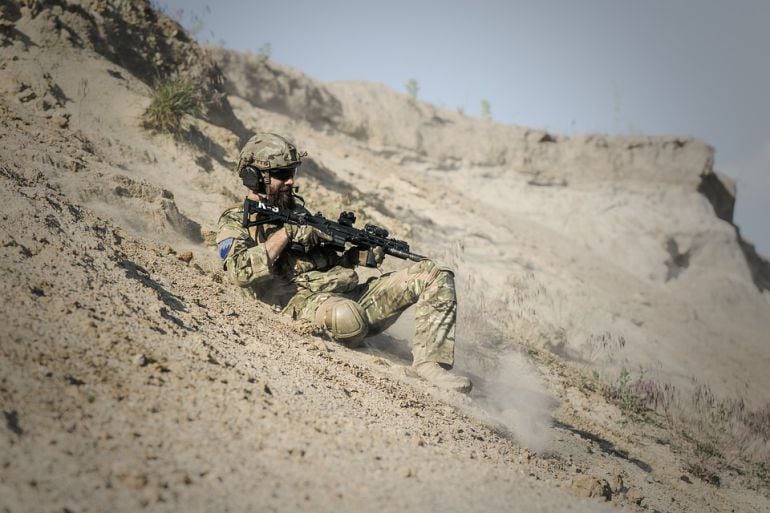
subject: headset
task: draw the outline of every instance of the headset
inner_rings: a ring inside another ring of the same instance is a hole
[[[267,188],[264,177],[261,171],[252,165],[246,165],[242,172],[241,176],[243,184],[249,189],[259,194],[266,194]]]

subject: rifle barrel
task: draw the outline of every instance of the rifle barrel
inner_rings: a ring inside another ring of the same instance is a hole
[[[428,259],[427,257],[408,252],[403,251],[393,248],[385,248],[386,253],[399,258],[411,260],[417,262]]]

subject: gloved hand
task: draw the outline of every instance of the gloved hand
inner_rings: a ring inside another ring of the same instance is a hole
[[[368,257],[368,250],[362,250],[357,247],[352,247],[347,252],[349,261],[355,265],[366,266]],[[381,265],[385,257],[384,249],[380,246],[371,248],[377,268]]]
[[[316,246],[322,241],[331,241],[332,237],[316,229],[306,225],[301,226],[287,223],[284,226],[286,233],[290,241],[302,245],[305,249],[307,251]]]

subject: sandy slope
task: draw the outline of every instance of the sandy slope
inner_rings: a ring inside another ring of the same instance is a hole
[[[110,18],[97,1],[31,12],[20,9],[5,37],[0,84],[0,200],[2,207],[0,407],[6,429],[0,432],[0,506],[6,511],[181,511],[515,511],[610,510],[616,506],[663,511],[766,511],[766,487],[752,492],[734,469],[722,471],[719,489],[690,474],[659,416],[638,424],[585,384],[586,368],[613,374],[620,365],[652,364],[667,379],[698,377],[730,392],[747,382],[745,397],[766,401],[768,292],[757,286],[728,224],[714,216],[710,204],[695,189],[709,150],[696,141],[661,151],[659,141],[648,141],[634,158],[628,141],[609,141],[610,152],[525,129],[457,120],[455,132],[434,131],[447,126],[432,106],[415,107],[394,93],[350,84],[325,89],[295,72],[263,71],[262,97],[230,95],[238,123],[219,125],[232,112],[190,121],[187,144],[142,130],[138,119],[150,98],[140,59],[104,53],[93,40]],[[462,294],[459,366],[473,376],[478,388],[470,398],[443,394],[407,375],[409,320],[360,351],[348,351],[288,322],[262,305],[243,301],[223,278],[208,242],[217,214],[243,194],[229,169],[242,128],[275,130],[295,136],[312,155],[302,188],[311,205],[332,215],[343,205],[413,241],[413,247],[456,264]],[[117,12],[135,34],[164,34],[183,48],[170,21],[149,16],[140,3]],[[680,175],[664,185],[635,180],[629,157],[642,172],[657,163]],[[487,141],[525,141],[465,156],[453,152],[480,130]],[[690,258],[675,279],[668,278],[669,238]],[[554,169],[571,161],[592,162],[593,177]],[[138,35],[140,52],[165,45]],[[374,93],[395,119],[381,116],[370,97]],[[402,134],[391,123],[405,123],[414,128]]]

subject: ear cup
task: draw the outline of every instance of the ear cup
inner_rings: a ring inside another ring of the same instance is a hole
[[[264,178],[259,170],[253,166],[247,165],[243,170],[241,174],[242,181],[245,186],[254,192],[264,194],[265,190]]]

